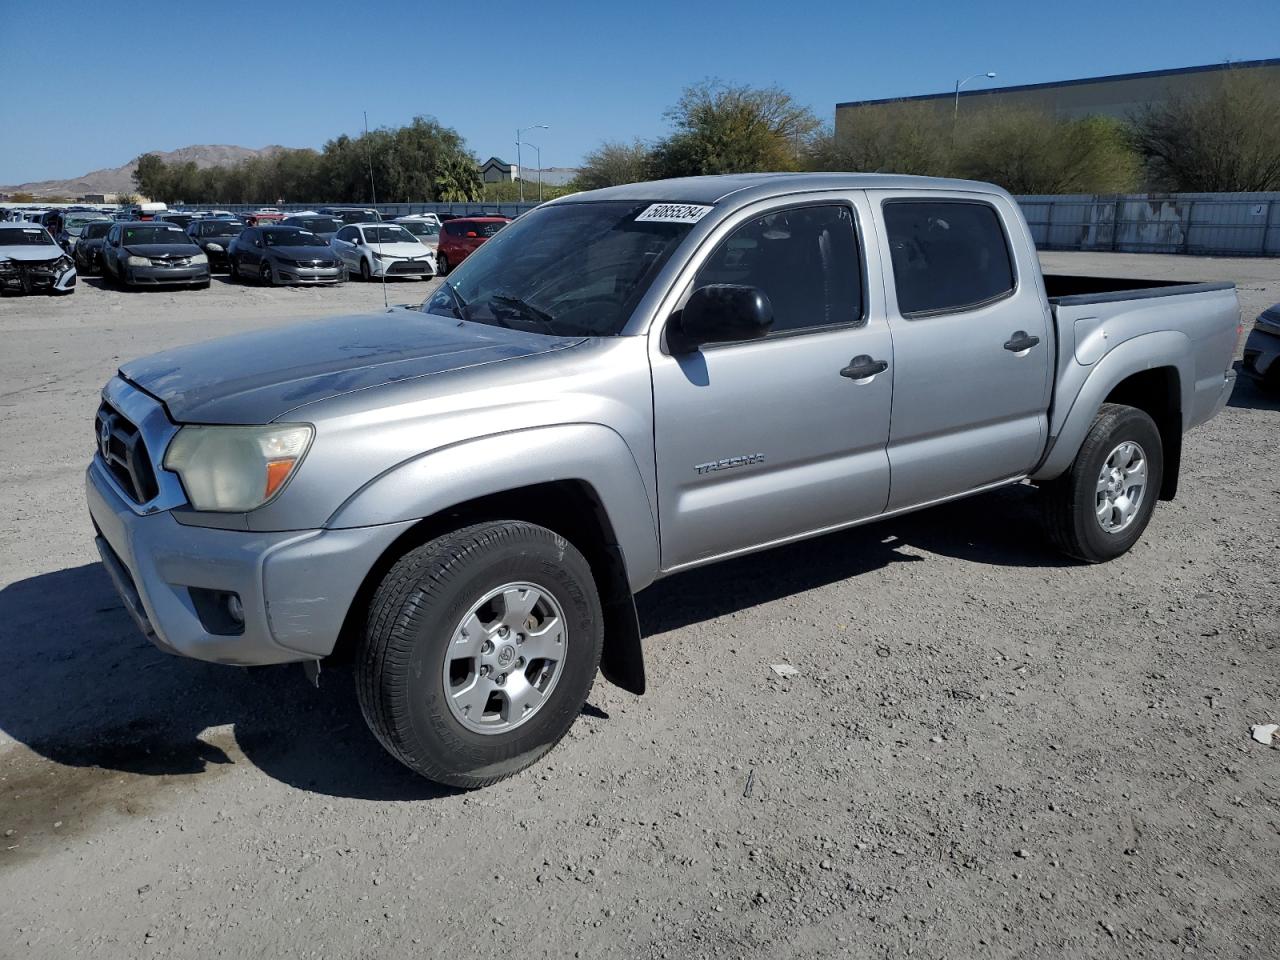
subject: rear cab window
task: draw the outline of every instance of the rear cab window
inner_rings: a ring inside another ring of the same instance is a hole
[[[886,199],[882,208],[890,250],[899,314],[908,319],[975,309],[1013,294],[1016,284],[1010,248],[998,211],[991,204],[974,200]]]

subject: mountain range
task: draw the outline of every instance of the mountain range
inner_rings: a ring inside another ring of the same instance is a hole
[[[62,196],[77,197],[87,194],[114,194],[135,192],[136,188],[132,178],[136,165],[136,159],[117,167],[96,170],[72,179],[38,181],[8,186],[0,186],[0,191],[7,193],[25,192],[38,196]],[[258,149],[229,145],[193,145],[166,152],[150,151],[169,164],[193,162],[199,167],[229,166],[250,158],[269,156],[285,148],[278,145],[271,145]]]

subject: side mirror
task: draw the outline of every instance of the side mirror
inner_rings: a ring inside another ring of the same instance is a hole
[[[773,308],[767,294],[755,287],[732,284],[713,284],[696,289],[681,312],[677,328],[669,330],[668,344],[672,352],[688,352],[697,349],[701,344],[731,342],[759,339],[767,335],[773,322]]]

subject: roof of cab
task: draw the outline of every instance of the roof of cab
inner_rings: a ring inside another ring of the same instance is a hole
[[[965,180],[879,173],[779,173],[733,174],[680,178],[633,183],[567,195],[550,203],[607,201],[612,200],[663,201],[714,205],[730,197],[745,202],[770,196],[812,191],[854,189],[960,190],[974,192],[1005,194],[1002,189],[992,184]]]

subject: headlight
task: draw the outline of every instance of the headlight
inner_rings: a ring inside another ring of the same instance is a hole
[[[73,262],[71,258],[63,254],[55,263],[54,266],[56,270],[65,270],[70,268],[73,266]]]
[[[170,443],[164,457],[164,467],[178,474],[193,508],[203,511],[244,512],[262,506],[278,494],[303,458],[313,437],[313,427],[303,424],[273,425],[263,426],[186,426],[181,428]]]
[[[208,262],[208,258],[204,251],[191,256],[191,262],[194,264],[203,264]]]
[[[7,259],[0,259],[0,273],[16,273],[18,268],[16,264],[11,260]]]
[[[143,257],[131,255],[127,257],[127,265],[132,266],[141,266],[143,267],[151,265],[151,261],[148,257]]]
[[[380,261],[384,259],[384,255],[379,252],[375,251],[371,251],[373,258]]]
[[[206,251],[222,252],[224,249],[222,245],[214,242],[210,242],[206,244]]]

